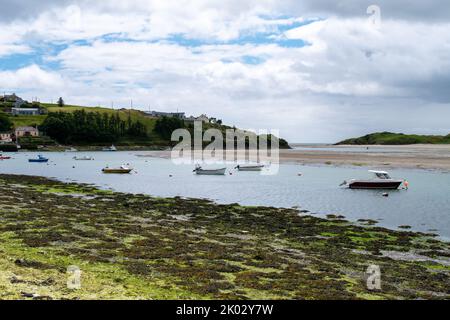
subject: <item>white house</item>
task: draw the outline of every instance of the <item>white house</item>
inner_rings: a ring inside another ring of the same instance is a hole
[[[38,108],[12,108],[11,112],[13,116],[14,115],[37,115],[41,114],[40,109]]]
[[[191,122],[192,123],[196,121],[200,121],[204,123],[209,123],[210,121],[210,119],[204,114],[203,114],[198,117],[195,117],[191,116],[187,118],[183,119],[187,122]]]
[[[156,118],[163,117],[175,118],[184,119],[185,117],[185,113],[183,112],[165,112],[153,111],[149,111],[147,112],[143,112],[147,115],[153,117],[158,117]]]
[[[9,143],[13,141],[12,139],[12,135],[14,135],[10,132],[0,132],[0,142],[5,143]]]

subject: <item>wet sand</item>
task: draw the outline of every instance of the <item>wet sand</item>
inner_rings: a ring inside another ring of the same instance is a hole
[[[415,168],[447,171],[450,170],[450,145],[413,145],[391,146],[372,145],[368,146],[354,146],[344,145],[340,146],[328,145],[302,145],[294,145],[295,149],[285,150],[280,150],[279,163],[319,164],[324,165],[347,166],[358,166],[382,168]],[[157,157],[166,158],[171,158],[171,151],[153,151],[143,153],[139,156]],[[273,158],[263,158],[262,161],[278,162]],[[232,159],[232,157],[227,157],[227,159]]]
[[[280,151],[280,162],[290,162],[312,164],[342,165],[380,167],[391,168],[415,168],[445,170],[450,170],[450,145],[416,145],[394,146],[350,146],[346,145],[338,146],[328,146],[320,145],[314,146],[308,145],[304,150],[300,144],[296,149]]]

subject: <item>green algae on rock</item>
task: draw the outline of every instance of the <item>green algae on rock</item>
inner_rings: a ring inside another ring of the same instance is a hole
[[[352,224],[339,215],[331,215],[326,219],[300,214],[296,209],[216,204],[208,200],[176,198],[161,198],[99,190],[89,185],[59,182],[39,177],[0,175],[0,287],[0,299],[310,299],[450,299],[450,244],[436,239],[430,234],[389,230],[385,228]],[[373,291],[367,288],[366,269],[371,265],[379,265],[381,272],[382,289]],[[80,290],[70,290],[67,286],[67,267],[77,265],[82,272]]]

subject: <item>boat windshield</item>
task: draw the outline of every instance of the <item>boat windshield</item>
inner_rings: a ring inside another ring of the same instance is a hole
[[[382,179],[391,179],[391,177],[386,173],[376,172],[375,174],[377,178]]]

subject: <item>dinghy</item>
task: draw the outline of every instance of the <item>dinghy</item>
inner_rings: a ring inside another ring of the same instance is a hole
[[[214,169],[204,169],[200,166],[196,166],[196,168],[192,171],[194,172],[198,175],[225,175],[226,168]]]
[[[106,147],[101,150],[105,151],[109,151],[112,152],[117,151],[117,148],[113,145],[109,146],[111,147]]]
[[[84,156],[78,157],[77,156],[73,157],[74,160],[81,161],[87,161],[94,160],[94,158],[89,156]]]
[[[103,173],[108,174],[128,174],[134,169],[124,166],[122,166],[118,168],[111,168],[107,167],[103,169],[102,170]]]
[[[234,168],[237,169],[240,171],[261,171],[264,167],[264,165],[239,165]]]

